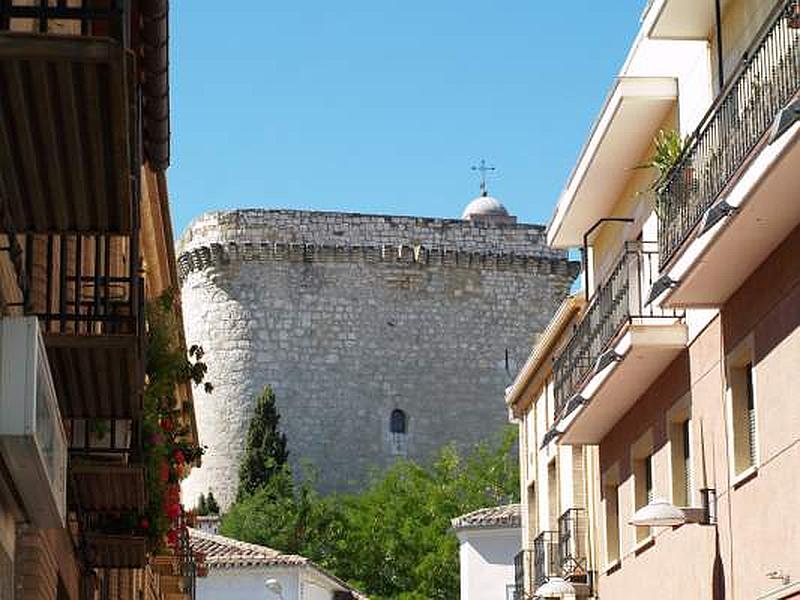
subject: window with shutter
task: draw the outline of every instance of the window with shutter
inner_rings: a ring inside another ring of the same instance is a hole
[[[748,347],[746,352],[740,350],[732,358],[728,357],[728,392],[730,407],[731,424],[733,448],[733,475],[738,475],[757,465],[757,432],[756,393],[754,382],[754,366],[751,359],[751,354]]]

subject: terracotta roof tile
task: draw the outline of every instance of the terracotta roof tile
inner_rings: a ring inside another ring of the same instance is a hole
[[[507,528],[520,527],[521,523],[520,504],[505,505],[480,509],[455,518],[451,520],[451,525],[454,530],[477,528]]]
[[[268,547],[236,540],[223,536],[206,532],[192,528],[188,529],[192,551],[203,553],[205,557],[204,562],[210,569],[270,566],[292,566],[312,568],[326,576],[344,589],[352,593],[352,597],[356,600],[368,600],[367,596],[362,594],[343,581],[319,567],[310,560],[302,556],[282,553],[277,550]]]
[[[210,567],[218,566],[225,567],[257,566],[272,565],[304,565],[310,562],[307,558],[298,555],[284,554],[278,551],[267,547],[240,541],[190,528],[189,533],[192,550],[202,552],[205,556],[205,563]]]

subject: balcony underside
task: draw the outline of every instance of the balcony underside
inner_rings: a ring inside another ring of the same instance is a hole
[[[77,503],[83,511],[99,512],[120,511],[141,511],[145,505],[145,493],[144,474],[142,466],[97,464],[82,464],[73,462],[70,467],[71,474],[74,480]]]
[[[87,563],[96,568],[143,568],[147,562],[147,543],[145,538],[141,537],[116,535],[94,534],[90,533],[86,536]]]
[[[650,10],[658,11],[648,36],[658,39],[676,39],[699,40],[707,39],[715,24],[715,11],[714,2],[697,2],[697,0],[656,0]],[[729,5],[729,0],[721,0],[720,4],[723,11]]]
[[[81,336],[74,335],[46,334],[45,343],[63,418],[112,418],[123,419],[137,416],[141,408],[141,395],[143,384],[143,368],[138,339],[132,335]]]
[[[583,234],[602,218],[613,214],[613,209],[631,176],[630,170],[637,166],[664,120],[676,103],[678,91],[676,80],[671,78],[624,77],[617,80],[565,191],[559,200],[553,220],[548,229],[548,242],[555,247],[564,248],[579,246],[583,240]]]
[[[754,160],[744,168],[743,174],[721,201],[706,212],[706,221],[716,215],[720,219],[703,233],[704,223],[700,223],[695,234],[684,247],[668,272],[669,278],[675,282],[662,301],[662,305],[676,307],[717,307],[724,303],[800,222],[800,201],[797,194],[800,189],[800,125],[796,124],[773,144],[764,146]]]
[[[7,200],[12,224],[16,231],[43,232],[67,231],[130,233],[132,223],[130,130],[129,123],[130,106],[125,54],[117,43],[110,39],[13,33],[1,33],[0,38],[0,138],[0,192]]]
[[[576,393],[585,399],[582,405],[563,418],[558,429],[566,429],[558,442],[569,445],[598,444],[603,438],[636,402],[658,376],[679,354],[686,346],[688,338],[686,325],[676,321],[669,324],[636,323],[628,326],[612,349],[615,355],[613,360],[600,361],[600,370],[595,370]]]

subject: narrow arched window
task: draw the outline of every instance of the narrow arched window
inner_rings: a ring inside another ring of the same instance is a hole
[[[407,433],[407,420],[406,413],[398,408],[392,411],[390,418],[390,432],[393,434],[403,434]]]

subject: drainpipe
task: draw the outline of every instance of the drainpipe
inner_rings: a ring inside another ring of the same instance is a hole
[[[717,49],[718,71],[718,78],[719,92],[722,91],[724,83],[723,54],[722,25],[721,24],[721,0],[715,0],[715,19],[716,33]]]
[[[634,222],[634,218],[612,217],[600,218],[590,229],[585,232],[583,236],[582,257],[582,265],[584,273],[584,292],[588,303],[591,297],[589,293],[588,255],[589,237],[599,226],[607,222],[632,223]],[[593,296],[593,291],[591,295]]]

